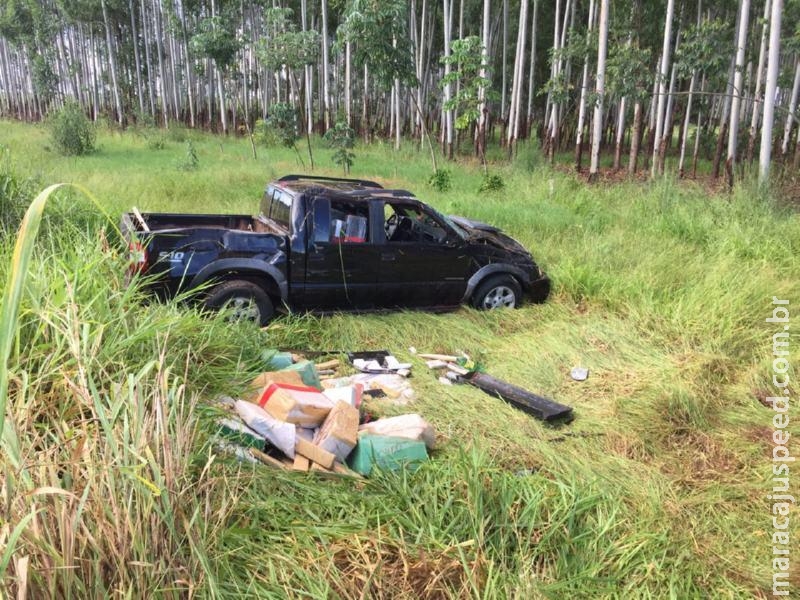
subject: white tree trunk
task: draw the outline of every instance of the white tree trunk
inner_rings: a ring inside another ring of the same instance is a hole
[[[310,135],[313,131],[313,93],[311,77],[311,71],[312,67],[309,65],[304,65],[304,84],[305,106],[306,132]],[[307,0],[301,0],[301,27],[303,32],[307,31],[308,26],[307,21]],[[349,50],[349,41],[348,48]]]
[[[521,0],[520,5],[520,17],[517,42],[516,47],[510,104],[509,119],[507,133],[507,140],[509,147],[509,151],[511,151],[515,142],[518,137],[520,108],[522,97],[522,82],[526,52],[525,54],[528,0]]]
[[[599,154],[602,131],[603,111],[603,98],[605,91],[605,72],[608,36],[608,22],[609,0],[601,0],[599,21],[598,48],[598,60],[596,80],[596,88],[597,100],[594,108],[593,123],[593,130],[590,171],[590,178],[596,177],[599,167]]]
[[[576,136],[575,161],[575,167],[577,171],[580,171],[582,153],[583,135],[583,130],[585,125],[586,107],[586,99],[588,84],[589,62],[588,53],[584,61],[581,84],[581,89],[578,108],[578,118]],[[593,28],[595,13],[595,5],[594,0],[590,0],[588,23],[588,31],[590,35]]]
[[[745,56],[745,49],[749,20],[750,0],[741,0],[740,5],[740,15],[735,69],[732,101],[729,125],[729,133],[727,155],[727,161],[732,164],[736,161],[736,156],[742,94],[743,71]]]
[[[322,49],[323,53],[322,60],[322,76],[323,80],[322,84],[324,115],[324,124],[326,132],[330,127],[330,103],[329,80],[329,50],[327,0],[321,0],[321,6],[322,28]]]
[[[693,95],[695,89],[697,74],[696,68],[692,73],[688,95],[687,103],[684,120],[678,169],[679,173],[679,176],[683,177],[686,147],[689,129]]]
[[[452,33],[452,0],[443,0],[443,5],[444,25],[443,29],[444,43],[444,57],[449,58],[451,50],[450,44]],[[444,110],[444,142],[446,155],[449,159],[453,157],[453,110],[446,108]],[[443,92],[444,96],[443,101],[445,105],[450,102],[452,89],[449,82],[445,84]],[[444,74],[445,78],[449,77],[451,71],[451,67],[449,63],[445,63],[444,68]]]
[[[774,119],[774,103],[778,77],[781,21],[783,0],[772,0],[770,24],[770,38],[764,105],[763,119],[759,160],[759,180],[762,185],[768,183],[772,145],[772,131]]]
[[[484,79],[488,77],[487,67],[489,61],[488,54],[490,23],[490,0],[484,0],[483,9],[482,38],[480,77]],[[485,153],[484,145],[487,121],[486,90],[484,86],[479,89],[479,101],[480,99],[479,112],[478,129],[477,133],[478,137],[478,146],[483,160]]]
[[[534,81],[536,54],[537,32],[538,0],[533,0],[533,11],[531,31],[531,44],[529,68],[528,81],[527,111],[526,118],[529,128],[533,120],[533,101],[535,88]]]
[[[794,114],[798,101],[798,94],[800,91],[800,56],[795,61],[796,66],[791,97],[789,104],[781,150],[782,157],[785,159],[788,152],[789,143],[792,129],[794,122]]]
[[[652,177],[658,173],[658,158],[660,143],[663,134],[666,94],[665,95],[666,80],[669,69],[671,36],[674,11],[674,0],[668,0],[660,68],[659,67],[657,99],[655,117],[655,134],[653,147],[652,166]]]
[[[766,0],[764,10],[762,30],[756,79],[756,84],[753,99],[753,108],[749,133],[748,150],[748,161],[752,162],[754,152],[755,140],[758,129],[759,119],[760,115],[761,91],[766,54],[767,36],[771,2],[770,0]]]
[[[112,40],[105,0],[101,0],[101,4],[106,35],[108,57],[113,89],[113,93],[117,115],[118,124],[122,125],[123,121],[123,116],[118,84],[117,80],[116,63],[114,53],[113,40]]]

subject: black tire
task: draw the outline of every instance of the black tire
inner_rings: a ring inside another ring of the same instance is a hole
[[[489,277],[480,284],[478,286],[472,296],[471,305],[475,308],[482,310],[488,310],[500,308],[515,308],[520,306],[522,302],[522,290],[520,285],[514,277],[510,275],[504,274]]]
[[[204,306],[211,310],[229,309],[231,313],[229,319],[233,322],[248,320],[263,326],[268,324],[275,312],[273,303],[263,288],[252,282],[244,280],[231,280],[220,283],[209,292],[204,301]]]

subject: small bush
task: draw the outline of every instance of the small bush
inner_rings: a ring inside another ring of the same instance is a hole
[[[198,169],[199,165],[199,159],[196,150],[192,141],[188,140],[186,144],[186,152],[184,160],[178,163],[177,168],[183,171],[192,171]]]
[[[452,185],[452,178],[450,170],[443,168],[438,168],[431,176],[428,181],[428,184],[434,189],[439,192],[445,192],[450,190]]]
[[[16,173],[12,169],[8,150],[3,150],[0,154],[0,237],[16,231],[29,204],[39,190],[40,182],[35,179],[23,177]]]
[[[502,190],[505,186],[504,179],[503,181],[502,177],[496,174],[487,174],[483,179],[479,188],[478,192],[492,192]]]
[[[146,136],[147,144],[147,148],[151,150],[162,150],[166,147],[167,143],[166,137],[162,134],[155,132],[151,134]]]
[[[167,130],[166,135],[167,139],[174,142],[181,143],[187,142],[189,139],[189,133],[186,127],[177,123],[173,123]]]
[[[348,175],[355,158],[355,154],[349,150],[354,147],[355,141],[355,131],[344,122],[337,122],[334,126],[325,133],[324,138],[328,144],[334,151],[332,158],[335,163],[341,165],[345,175]]]
[[[57,151],[65,155],[85,155],[95,150],[96,133],[93,125],[76,102],[68,101],[63,108],[53,115],[50,124],[52,139]]]
[[[261,119],[258,119],[255,124],[254,131],[254,138],[257,143],[266,147],[276,147],[282,144],[281,138],[275,128],[271,126],[269,122]]]

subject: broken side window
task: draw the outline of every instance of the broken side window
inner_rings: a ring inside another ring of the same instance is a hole
[[[387,202],[384,209],[386,238],[389,243],[400,243],[437,244],[444,243],[447,238],[447,230],[430,215],[415,205]]]
[[[330,229],[330,242],[335,243],[365,243],[369,238],[368,224],[369,208],[367,202],[354,202],[331,200]]]

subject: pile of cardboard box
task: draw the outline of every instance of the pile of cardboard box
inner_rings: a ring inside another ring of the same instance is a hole
[[[287,469],[368,476],[375,468],[392,470],[408,465],[414,468],[428,457],[427,451],[435,446],[435,431],[420,415],[410,414],[370,421],[368,416],[360,411],[365,390],[376,391],[391,398],[402,398],[407,401],[413,398],[413,391],[403,376],[392,374],[358,374],[347,377],[329,377],[339,369],[338,361],[325,361],[320,369],[308,360],[285,364],[283,369],[261,373],[253,382],[241,399],[228,399],[226,404],[231,414],[219,421],[219,446],[241,458]],[[324,379],[320,381],[320,371],[325,372]]]

